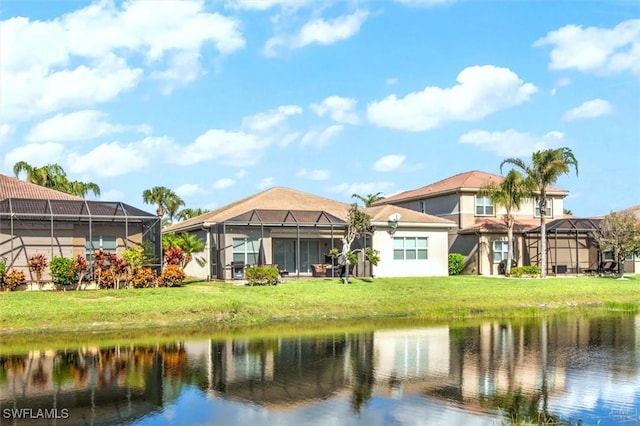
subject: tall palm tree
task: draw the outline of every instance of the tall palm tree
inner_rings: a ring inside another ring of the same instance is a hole
[[[366,207],[371,207],[371,205],[375,202],[384,198],[382,192],[378,192],[374,194],[368,194],[364,196],[357,194],[352,194],[352,198],[355,198],[363,202],[365,208]]]
[[[163,186],[158,186],[144,190],[142,195],[144,204],[153,204],[157,205],[156,213],[159,218],[164,217],[168,212],[172,212],[174,217],[180,205],[184,205],[184,201],[170,189]]]
[[[513,245],[513,231],[515,218],[513,214],[514,210],[519,210],[522,202],[526,199],[533,197],[535,187],[532,181],[522,176],[519,171],[512,169],[499,184],[492,182],[481,187],[479,194],[489,197],[496,207],[501,205],[505,210],[504,220],[507,226],[508,249],[507,260],[505,267],[505,275],[510,276],[511,267],[514,254]]]
[[[541,257],[540,264],[542,277],[546,277],[547,271],[547,248],[546,233],[547,189],[550,185],[554,184],[561,175],[569,173],[572,167],[578,176],[578,162],[571,149],[564,147],[561,148],[551,149],[537,151],[532,154],[531,164],[527,164],[522,160],[518,158],[508,158],[502,161],[500,166],[501,172],[504,164],[510,164],[524,172],[528,179],[532,180],[535,186],[535,191],[540,197],[539,203],[541,236]]]
[[[96,196],[100,196],[100,189],[98,185],[92,182],[86,182],[88,183],[77,181],[71,181],[73,182],[68,182],[67,191],[62,191],[64,192],[84,198],[85,198],[87,194],[91,191]]]

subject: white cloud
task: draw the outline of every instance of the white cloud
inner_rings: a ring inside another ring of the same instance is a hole
[[[298,49],[312,44],[329,45],[349,38],[359,32],[360,28],[370,14],[366,11],[359,10],[349,15],[343,15],[329,21],[320,18],[307,22],[300,30],[297,34],[290,34],[278,35],[273,37],[267,41],[263,50],[264,55],[270,57],[277,56],[278,50],[282,48],[291,49]]]
[[[188,184],[183,184],[174,189],[174,192],[179,196],[183,198],[188,198],[198,194],[202,194],[207,192],[205,188],[198,184],[192,184],[186,183]]]
[[[501,157],[517,157],[528,155],[533,151],[559,147],[564,145],[564,134],[557,131],[551,131],[542,136],[536,136],[525,133],[519,132],[513,129],[504,131],[490,132],[482,130],[475,130],[465,133],[459,138],[459,142],[465,144],[474,145],[483,150],[493,152]]]
[[[249,130],[257,132],[264,132],[281,125],[291,116],[302,114],[303,111],[301,107],[294,105],[283,105],[271,110],[250,116],[244,117],[242,123],[243,127]]]
[[[14,127],[10,125],[6,124],[1,124],[0,127],[0,144],[2,144],[8,137],[10,135],[15,131]]]
[[[157,161],[173,157],[171,153],[175,148],[175,143],[168,137],[147,137],[142,140],[124,145],[119,142],[112,142],[99,145],[85,154],[70,153],[67,158],[70,172],[81,174],[89,174],[104,177],[110,177],[122,175],[133,172],[141,172]]]
[[[343,125],[332,125],[319,132],[315,131],[309,131],[302,137],[301,142],[301,146],[309,146],[322,147],[326,145],[333,138],[342,132],[343,128]]]
[[[247,175],[247,171],[244,169],[240,169],[242,170],[238,170],[235,174],[236,179],[241,179],[245,176]]]
[[[352,98],[348,98],[337,96],[329,96],[319,103],[311,104],[310,107],[316,114],[322,117],[326,114],[333,120],[345,124],[358,124],[358,117],[355,111],[356,100]]]
[[[119,132],[125,131],[127,127],[120,125],[110,123],[106,120],[108,116],[104,113],[96,110],[84,110],[65,114],[58,114],[51,118],[39,123],[30,130],[26,138],[28,142],[54,141],[58,142],[91,140],[103,136]]]
[[[326,169],[322,169],[308,170],[305,167],[297,172],[296,176],[301,178],[313,180],[317,181],[328,180],[331,175],[330,171]]]
[[[48,164],[56,163],[60,164],[63,157],[64,147],[61,143],[49,142],[48,143],[30,144],[19,146],[5,154],[5,158],[4,160],[5,166],[12,169],[14,164],[18,162],[27,160],[29,164],[38,167]]]
[[[264,190],[275,185],[275,178],[273,177],[266,177],[262,179],[261,179],[259,183],[255,186],[260,190]]]
[[[557,81],[555,86],[551,91],[551,96],[555,96],[556,93],[558,88],[567,86],[571,84],[571,79],[564,77],[566,78],[561,78]]]
[[[190,165],[210,160],[215,160],[227,165],[238,166],[247,166],[255,164],[258,162],[270,144],[268,140],[260,139],[254,135],[242,132],[236,132],[217,129],[211,129],[197,138],[194,143],[180,148],[172,160],[175,164],[182,165]]]
[[[399,81],[399,79],[395,77],[391,77],[386,80],[386,84],[391,85],[396,85]]]
[[[175,85],[178,73],[185,80],[191,80],[200,74],[199,53],[204,45],[211,44],[224,56],[244,47],[245,42],[240,32],[240,22],[233,18],[206,12],[204,1],[166,1],[159,2],[97,2],[51,21],[32,21],[27,18],[17,17],[2,21],[2,36],[0,40],[0,85],[3,89],[0,104],[5,119],[18,120],[55,111],[62,108],[92,105],[108,101],[137,85],[146,71],[158,78]],[[130,67],[124,58],[137,59],[142,56],[141,68]],[[168,69],[160,68],[168,63]]]
[[[212,188],[218,190],[227,188],[232,186],[235,184],[235,180],[230,178],[221,178],[216,181],[212,184]]]
[[[352,183],[343,183],[329,187],[328,192],[351,196],[353,194],[374,194],[378,192],[386,193],[391,191],[395,185],[391,182],[386,182],[381,182]]]
[[[382,172],[390,172],[396,170],[404,164],[406,157],[402,155],[395,155],[387,155],[380,158],[374,163],[373,168],[375,171]]]
[[[427,7],[440,5],[449,3],[453,3],[458,0],[393,0],[396,2],[409,6],[420,6]]]
[[[533,84],[524,82],[513,72],[507,68],[486,65],[465,68],[457,77],[458,84],[450,88],[428,87],[419,92],[411,93],[400,99],[393,94],[380,101],[370,103],[367,108],[368,120],[378,126],[410,131],[423,131],[431,129],[447,121],[467,121],[478,120],[498,111],[527,102],[537,89]]]
[[[594,118],[605,115],[610,114],[613,108],[608,101],[601,99],[596,99],[588,101],[568,111],[563,115],[563,119],[567,121],[582,119]]]
[[[584,72],[602,75],[619,73],[628,71],[640,76],[640,19],[633,19],[622,22],[612,29],[597,27],[589,27],[585,28],[575,25],[567,25],[557,30],[549,32],[545,37],[539,39],[533,44],[537,47],[548,45],[552,45],[550,68],[554,70],[574,69]]]
[[[293,1],[289,0],[228,0],[226,6],[233,9],[263,11],[276,7],[291,8],[296,8],[301,7],[314,0],[297,0]]]
[[[101,193],[99,197],[100,201],[110,201],[121,200],[125,198],[125,194],[121,191],[116,189],[112,189]]]

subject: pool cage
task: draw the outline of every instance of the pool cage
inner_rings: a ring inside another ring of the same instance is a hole
[[[161,221],[157,216],[121,202],[113,202],[74,200],[8,198],[0,201],[0,258],[4,259],[7,270],[11,268],[21,270],[29,277],[28,258],[36,253],[45,255],[49,261],[54,257],[74,257],[80,253],[91,261],[92,253],[100,248],[119,253],[130,247],[143,247],[152,260],[147,266],[159,270],[162,260]],[[93,272],[92,264],[89,273]],[[45,274],[44,279],[50,278]]]

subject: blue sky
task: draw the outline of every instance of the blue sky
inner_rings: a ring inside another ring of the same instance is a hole
[[[640,203],[640,5],[635,1],[519,1],[407,0],[387,1],[245,0],[185,1],[153,0],[114,2],[2,0],[0,8],[0,171],[10,176],[17,160],[34,165],[61,164],[71,179],[96,182],[103,192],[99,199],[123,201],[152,212],[156,208],[142,203],[143,190],[164,185],[176,191],[191,208],[216,208],[272,186],[286,186],[349,203],[352,193],[389,195],[435,182],[457,173],[473,170],[499,173],[499,164],[506,157],[529,159],[533,150],[565,146],[571,148],[579,161],[579,175],[563,176],[556,184],[570,192],[564,206],[579,216],[601,215]]]

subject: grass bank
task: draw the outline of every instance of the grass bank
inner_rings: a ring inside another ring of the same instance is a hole
[[[353,279],[350,285],[342,285],[338,279],[288,281],[281,285],[272,287],[249,287],[217,282],[194,282],[180,288],[163,288],[119,291],[11,292],[0,294],[0,336],[11,336],[60,333],[123,333],[154,329],[183,329],[242,328],[302,322],[353,321],[392,318],[409,318],[438,321],[467,320],[471,319],[531,317],[550,313],[623,311],[640,312],[640,275],[623,280],[593,277],[534,279],[515,279],[469,276],[453,277],[376,279],[372,280]]]

